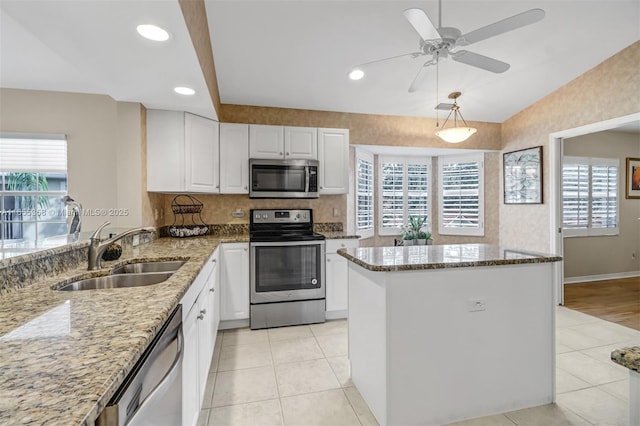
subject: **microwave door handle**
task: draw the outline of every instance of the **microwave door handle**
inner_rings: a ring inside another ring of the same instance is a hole
[[[305,169],[305,177],[306,175],[305,184],[305,192],[308,193],[310,189],[310,166],[306,166]]]

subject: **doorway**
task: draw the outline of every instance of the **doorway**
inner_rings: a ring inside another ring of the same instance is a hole
[[[550,236],[551,246],[556,254],[564,254],[564,243],[562,229],[562,171],[563,145],[564,139],[599,132],[626,127],[638,126],[640,122],[640,113],[636,113],[624,116],[550,134],[549,144],[550,160],[550,168],[549,172],[550,184]],[[561,262],[559,266],[556,270],[556,282],[560,283],[557,290],[557,304],[564,305],[564,268]]]

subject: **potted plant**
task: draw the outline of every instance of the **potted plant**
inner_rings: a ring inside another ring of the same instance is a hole
[[[420,245],[427,245],[427,243],[430,239],[431,237],[431,233],[429,232],[419,231],[417,234],[417,244]]]
[[[413,236],[413,240],[416,240],[418,245],[425,245],[427,239],[431,236],[426,236],[427,233],[420,230],[426,221],[427,217],[425,216],[409,215],[409,229]]]
[[[414,245],[414,237],[415,237],[414,233],[411,228],[404,228],[402,233],[403,245],[404,246],[409,246]]]

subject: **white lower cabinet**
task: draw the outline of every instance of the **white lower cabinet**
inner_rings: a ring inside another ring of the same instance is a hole
[[[249,243],[226,243],[222,245],[220,276],[221,285],[220,304],[220,319],[224,321],[237,320],[244,320],[249,318],[249,296],[250,286],[249,247]]]
[[[353,248],[358,247],[358,239],[336,239],[334,240],[326,240],[326,319],[346,318],[348,315],[348,261],[343,257],[337,254],[337,250],[344,248]]]
[[[218,250],[216,250],[207,262],[181,301],[183,310],[183,326],[184,348],[182,371],[183,375],[182,382],[183,387],[182,394],[182,425],[196,425],[203,398],[210,365],[214,349],[219,319],[219,305],[219,299],[216,295],[218,281],[218,270],[217,266]]]

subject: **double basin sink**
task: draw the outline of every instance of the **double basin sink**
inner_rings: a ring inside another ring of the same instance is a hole
[[[187,260],[177,260],[173,261],[163,261],[131,263],[114,268],[111,275],[89,278],[76,281],[66,284],[56,290],[61,291],[71,291],[136,287],[157,284],[165,281],[184,264]]]

